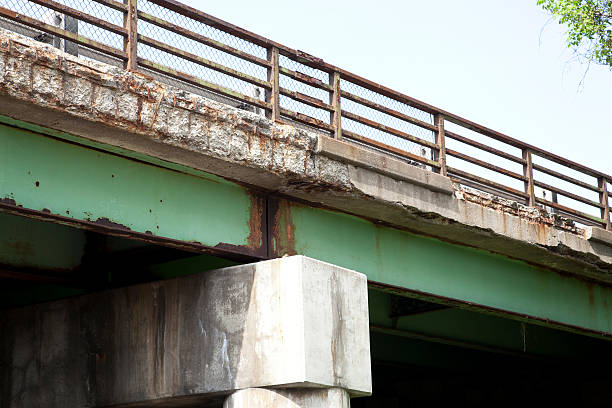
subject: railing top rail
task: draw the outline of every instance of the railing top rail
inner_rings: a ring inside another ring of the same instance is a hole
[[[483,126],[454,114],[441,110],[440,114],[444,115],[447,120],[497,140],[521,149],[527,149],[539,156],[573,169],[590,175],[594,177],[602,177],[607,179],[612,182],[612,176],[607,174],[580,164],[547,151],[517,139],[513,138],[502,133]]]
[[[612,183],[612,176],[562,157],[469,120],[462,117],[419,100],[328,63],[307,53],[286,46],[215,17],[175,0],[148,0],[153,3],[189,17],[199,20],[211,26],[240,38],[251,42],[265,48],[273,47],[278,48],[280,54],[284,55],[313,68],[329,73],[338,72],[342,78],[370,90],[399,101],[428,113],[443,115],[446,120],[491,138],[510,145],[520,149],[528,149],[539,156],[565,166],[585,173],[594,177],[603,177]]]

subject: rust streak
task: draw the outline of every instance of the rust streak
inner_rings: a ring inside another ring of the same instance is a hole
[[[221,242],[214,247],[215,248],[261,259],[266,259],[268,252],[267,247],[268,243],[265,237],[267,237],[267,217],[266,200],[264,196],[260,194],[249,192],[250,202],[250,214],[248,222],[249,233],[246,245],[237,245],[229,243],[225,243]]]
[[[265,224],[264,208],[265,204],[263,199],[251,193],[250,198],[251,205],[250,206],[249,229],[250,233],[247,239],[248,247],[254,250],[260,249],[263,243],[264,230]]]
[[[15,200],[11,198],[1,198],[0,200],[0,204],[4,204],[12,206],[17,206],[17,204]]]
[[[305,61],[314,63],[318,64],[322,64],[324,63],[323,59],[319,58],[300,50],[297,50],[297,56],[299,61]]]
[[[271,230],[268,238],[269,258],[280,257],[286,255],[297,255],[295,240],[295,226],[291,219],[291,209],[290,204],[286,199],[274,198],[268,201],[269,218],[273,223],[268,227]]]
[[[124,225],[114,222],[106,217],[102,217],[97,219],[94,223],[100,225],[113,228],[123,230],[130,231],[132,230],[128,227]]]

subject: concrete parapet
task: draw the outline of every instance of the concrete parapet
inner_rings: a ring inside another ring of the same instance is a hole
[[[295,256],[211,271],[182,278],[124,288],[5,312],[1,317],[2,326],[1,351],[2,405],[8,408],[42,406],[49,407],[145,404],[162,401],[170,406],[176,401],[185,404],[247,388],[274,387],[310,389],[341,388],[353,397],[371,393],[367,284],[365,275],[301,256]],[[296,400],[299,407],[321,406],[308,403],[308,391]]]
[[[453,184],[449,178],[420,168],[398,159],[391,157],[391,156],[349,143],[334,139],[327,136],[319,135],[316,149],[315,151],[325,156],[382,174],[389,176],[395,179],[409,182],[426,188],[433,191],[445,193],[449,195],[454,194]]]

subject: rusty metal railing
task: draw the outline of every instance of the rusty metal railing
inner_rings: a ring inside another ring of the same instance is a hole
[[[77,46],[75,53],[107,62],[123,64],[126,69],[154,74],[160,79],[256,112],[278,121],[288,121],[312,128],[336,138],[367,146],[452,178],[459,183],[534,206],[539,205],[584,225],[594,225],[610,230],[610,204],[612,177],[608,175],[505,135],[329,64],[320,59],[265,38],[173,0],[0,0],[0,22],[11,22],[20,32],[44,39],[61,39],[67,52],[69,43]],[[68,18],[80,23],[68,28]]]

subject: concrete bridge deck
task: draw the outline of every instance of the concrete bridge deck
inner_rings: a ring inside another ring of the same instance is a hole
[[[406,349],[406,339],[496,354],[581,359],[608,358],[608,339],[612,332],[612,232],[596,227],[583,227],[541,209],[457,185],[451,179],[374,150],[273,120],[159,83],[144,74],[81,59],[6,31],[0,31],[0,218],[2,226],[1,276],[6,283],[4,308],[20,305],[227,266],[294,255],[303,255],[366,274],[369,288],[369,319],[373,360],[415,362],[418,346]],[[105,405],[161,400],[171,405],[173,392],[161,386],[121,400],[99,400]],[[367,394],[367,385],[351,388],[333,380],[319,383]],[[2,399],[3,406],[33,406],[31,400]],[[230,387],[197,391],[226,394]],[[424,306],[429,320],[413,314]],[[225,404],[241,406],[240,395]],[[297,397],[290,397],[300,406],[312,406]],[[3,350],[12,350],[5,334]],[[42,328],[32,337],[50,335]],[[349,397],[324,396],[338,402]],[[455,358],[471,359],[467,354],[453,354]],[[461,322],[460,330],[453,329],[451,322]],[[404,298],[415,299],[413,304],[401,303]],[[473,360],[485,364],[488,356]],[[384,354],[396,349],[395,357]]]

